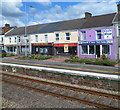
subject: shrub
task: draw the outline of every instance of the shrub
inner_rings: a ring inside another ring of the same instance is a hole
[[[0,57],[6,57],[6,53],[2,53],[1,55],[0,53]]]
[[[74,57],[74,55],[70,55],[70,59],[73,59]]]
[[[86,57],[82,58],[76,59],[66,59],[65,62],[73,62],[84,63],[88,63],[100,65],[113,66],[118,62],[114,60],[110,60],[108,59],[104,60],[99,58],[95,59],[91,59]]]
[[[7,53],[6,56],[7,57],[13,56],[15,55],[11,53]]]
[[[101,58],[104,60],[107,60],[108,59],[105,54],[102,54]]]

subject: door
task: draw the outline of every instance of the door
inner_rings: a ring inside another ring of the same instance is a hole
[[[100,58],[100,45],[96,45],[96,54],[97,58]]]

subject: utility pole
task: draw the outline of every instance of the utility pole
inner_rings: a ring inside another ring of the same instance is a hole
[[[26,13],[26,17],[25,30],[24,40],[25,44],[25,56],[27,56],[28,55],[27,50],[27,43],[28,39],[27,32],[27,27],[28,17],[28,13],[27,15]],[[26,4],[24,4],[25,6],[25,12],[27,13],[27,7],[31,8],[35,8],[32,6],[30,6]],[[30,45],[29,43],[28,47],[28,49]]]

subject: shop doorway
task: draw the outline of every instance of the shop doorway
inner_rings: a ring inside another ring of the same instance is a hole
[[[100,45],[96,45],[96,54],[97,58],[100,58]]]

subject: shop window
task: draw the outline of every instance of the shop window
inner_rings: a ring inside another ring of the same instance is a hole
[[[110,55],[110,45],[102,45],[102,54]]]
[[[47,48],[43,48],[43,53],[47,53],[48,52]]]
[[[118,36],[120,36],[120,26],[118,26]]]
[[[35,35],[35,39],[37,43],[38,41],[38,35]]]
[[[43,48],[40,48],[40,53],[43,53]]]
[[[83,45],[82,47],[81,45],[82,50],[82,54],[88,54],[88,46],[87,45]]]
[[[59,39],[59,34],[56,34],[56,41],[60,40]]]
[[[81,35],[82,33],[81,40],[86,40],[86,33],[87,32],[83,31],[82,30]]]
[[[16,47],[14,47],[14,53],[16,51]]]
[[[102,37],[101,30],[97,30],[96,33],[97,31],[97,39],[102,39]]]
[[[66,40],[70,40],[70,33],[66,33]]]
[[[89,45],[89,54],[94,54],[94,45]]]

